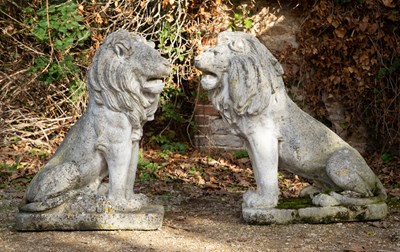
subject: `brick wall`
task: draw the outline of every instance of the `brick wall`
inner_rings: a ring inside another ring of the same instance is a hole
[[[210,104],[197,104],[195,112],[195,120],[197,127],[195,134],[195,143],[196,147],[201,148],[207,148],[230,149],[245,149],[244,145],[243,140],[239,137],[237,135],[227,123],[223,121],[217,110]]]

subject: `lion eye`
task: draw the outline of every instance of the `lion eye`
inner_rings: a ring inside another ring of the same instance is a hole
[[[246,47],[243,41],[241,40],[236,40],[238,41],[233,41],[230,43],[228,45],[231,50],[239,52],[244,52]]]

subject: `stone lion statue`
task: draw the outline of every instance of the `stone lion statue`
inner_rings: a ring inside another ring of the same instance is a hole
[[[147,41],[142,37],[130,32],[122,30],[109,35],[97,51],[88,74],[89,103],[86,111],[72,128],[52,158],[33,179],[27,189],[23,205],[19,209],[28,212],[41,212],[59,206],[79,194],[99,194],[100,185],[105,177],[109,176],[107,199],[114,209],[120,211],[139,209],[147,201],[144,195],[133,193],[139,148],[138,143],[142,136],[142,126],[147,121],[152,120],[158,105],[159,95],[163,88],[162,79],[169,74],[169,63],[154,48],[154,43]]]
[[[246,192],[243,197],[245,207],[260,208],[272,208],[277,205],[279,192],[278,183],[278,166],[315,182],[315,187],[303,189],[313,197],[314,204],[323,206],[332,205],[360,205],[381,202],[387,198],[383,185],[358,152],[328,128],[300,109],[289,97],[285,90],[282,77],[283,69],[276,59],[265,46],[260,43],[255,37],[241,32],[225,32],[219,34],[216,46],[207,50],[195,58],[195,66],[202,71],[201,85],[209,93],[209,98],[225,120],[231,125],[245,141],[251,159],[258,190]],[[323,191],[331,193],[318,193]]]

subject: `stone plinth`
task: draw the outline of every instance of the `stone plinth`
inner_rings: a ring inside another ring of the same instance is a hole
[[[388,213],[388,209],[386,203],[381,203],[377,204],[373,204],[362,206],[354,206],[348,207],[342,206],[320,207],[308,207],[297,209],[280,209],[276,208],[266,209],[262,209],[243,207],[242,209],[243,219],[250,224],[280,224],[303,223],[312,223],[316,224],[321,223],[349,222],[354,221],[367,221],[380,220],[386,217]]]
[[[149,205],[137,211],[121,213],[116,213],[111,210],[100,213],[64,212],[44,212],[32,213],[22,212],[17,214],[15,228],[20,231],[36,231],[59,230],[141,230],[156,230],[161,227],[164,214],[164,210],[163,206],[155,205]]]

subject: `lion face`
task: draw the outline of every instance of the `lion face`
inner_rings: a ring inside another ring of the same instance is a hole
[[[122,30],[111,34],[106,38],[102,45],[97,51],[92,65],[88,77],[90,95],[93,96],[97,104],[105,105],[111,110],[125,113],[130,117],[132,122],[139,125],[146,121],[152,120],[155,112],[157,108],[159,95],[164,87],[163,78],[169,75],[170,70],[168,61],[162,57],[158,51],[154,49],[154,43],[150,42],[138,35]]]
[[[228,72],[230,64],[231,58],[237,56],[238,54],[245,53],[248,49],[244,40],[235,35],[235,33],[223,32],[218,36],[217,41],[217,45],[213,48],[207,50],[195,58],[195,65],[202,73],[201,83],[203,88],[206,90],[211,90],[217,88],[223,81],[224,74]]]
[[[283,71],[280,65],[276,59],[265,46],[260,43],[256,38],[248,34],[241,32],[232,32],[226,31],[219,34],[217,41],[217,45],[213,48],[207,50],[195,58],[195,66],[202,71],[201,86],[209,92],[209,98],[217,109],[224,113],[230,113],[229,117],[245,115],[257,115],[267,107],[272,93],[284,88],[283,82],[281,76]]]

